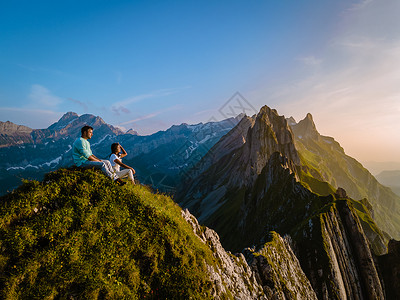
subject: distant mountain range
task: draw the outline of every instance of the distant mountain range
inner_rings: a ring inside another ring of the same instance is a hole
[[[225,134],[236,125],[242,116],[231,118],[218,122],[201,123],[194,125],[182,124],[173,126],[165,131],[161,131],[147,136],[139,136],[133,129],[125,133],[113,126],[104,122],[101,117],[88,114],[79,116],[73,112],[68,112],[57,122],[45,129],[33,129],[8,122],[0,122],[0,175],[0,194],[10,191],[21,184],[21,179],[42,179],[45,173],[63,166],[73,165],[71,149],[73,141],[80,136],[80,130],[83,125],[91,125],[94,129],[94,135],[90,141],[92,149],[96,156],[104,159],[108,159],[111,143],[120,142],[127,149],[128,155],[123,161],[131,165],[136,169],[139,181],[143,183],[150,184],[155,188],[165,191],[172,191],[186,168],[190,168]]]
[[[400,161],[385,161],[381,162],[367,161],[363,161],[362,163],[364,167],[365,167],[375,176],[384,171],[399,170],[400,170]]]
[[[400,196],[400,170],[392,170],[388,171],[383,171],[377,175],[376,174],[376,179],[383,185],[388,187],[395,193]]]

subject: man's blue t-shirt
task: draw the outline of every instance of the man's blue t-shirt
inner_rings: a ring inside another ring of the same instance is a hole
[[[89,141],[81,137],[77,139],[76,140],[73,145],[73,157],[75,165],[79,167],[80,166],[86,161],[88,160],[88,159],[92,154]]]

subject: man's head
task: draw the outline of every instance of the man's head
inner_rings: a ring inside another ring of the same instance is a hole
[[[93,133],[93,128],[90,126],[87,125],[81,128],[81,134],[82,138],[86,139],[90,139],[92,137]]]

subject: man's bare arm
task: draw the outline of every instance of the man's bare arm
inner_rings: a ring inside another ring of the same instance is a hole
[[[97,156],[92,155],[88,157],[88,160],[91,161],[102,161],[100,160],[96,157]]]

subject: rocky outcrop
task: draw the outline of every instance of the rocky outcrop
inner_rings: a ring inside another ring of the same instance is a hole
[[[222,299],[224,294],[225,295],[229,293],[236,299],[269,299],[264,296],[263,288],[257,281],[255,274],[246,262],[243,254],[235,255],[225,251],[220,242],[218,234],[214,231],[208,228],[201,228],[197,220],[187,209],[182,211],[182,216],[192,227],[195,233],[203,242],[209,246],[220,265],[208,266],[210,278],[214,285],[213,292],[214,299]]]

